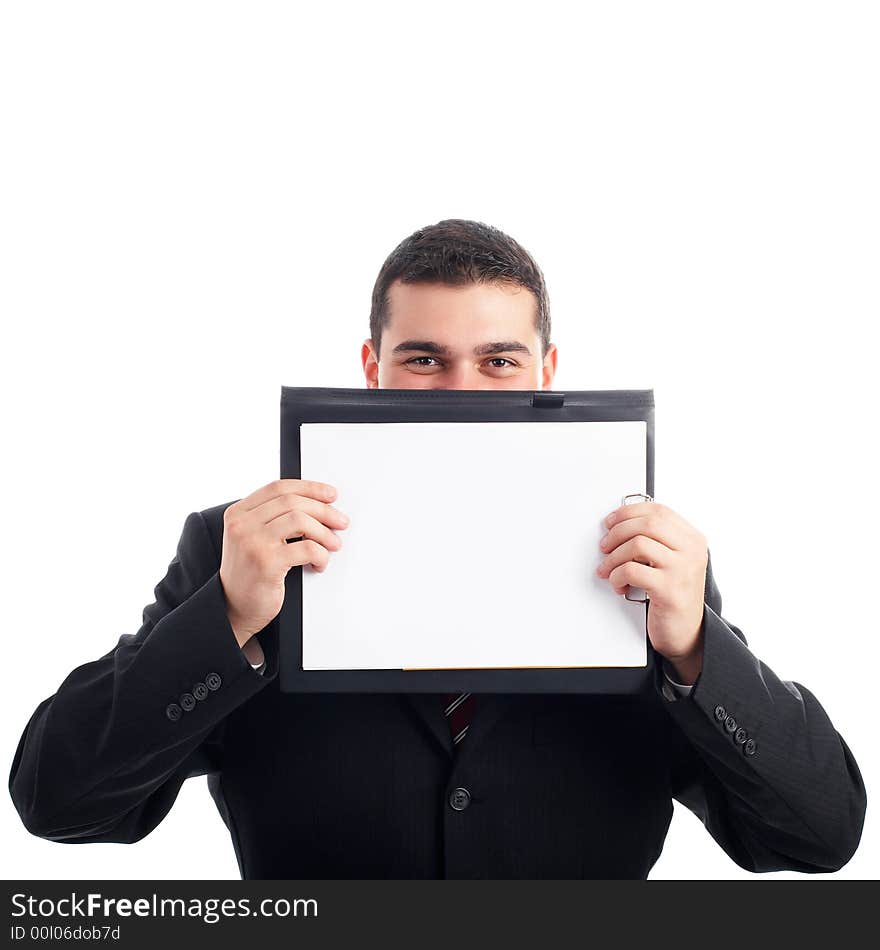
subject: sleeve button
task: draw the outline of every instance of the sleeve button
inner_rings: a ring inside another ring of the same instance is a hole
[[[192,687],[192,693],[197,701],[203,701],[207,696],[209,691],[204,683],[198,682]]]
[[[181,707],[175,703],[171,703],[166,708],[166,717],[173,722],[179,721],[182,717],[183,713]]]
[[[756,750],[756,742],[752,739],[748,739],[744,746],[744,750],[745,754],[750,756],[755,754]]]
[[[191,711],[196,705],[196,701],[194,697],[191,693],[186,692],[181,695],[179,702],[183,710],[187,712]]]
[[[728,733],[734,733],[737,728],[737,723],[734,717],[729,715],[725,720],[724,724],[725,728]]]
[[[719,704],[715,708],[714,712],[715,718],[720,722],[725,720],[726,714],[726,710],[724,706]]]
[[[742,744],[746,742],[748,737],[745,729],[741,727],[736,730],[735,736],[735,740],[738,744]]]
[[[209,690],[214,691],[218,690],[222,684],[222,680],[219,674],[212,672],[205,677],[205,684]]]

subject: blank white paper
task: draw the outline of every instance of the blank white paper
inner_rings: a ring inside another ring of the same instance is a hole
[[[323,573],[303,567],[303,668],[309,670],[642,666],[647,662],[645,604],[628,601],[594,572],[604,556],[598,545],[605,532],[602,520],[627,494],[646,491],[646,425],[645,421],[519,423],[515,422],[321,423],[301,425],[301,477],[331,483],[339,491],[334,505],[351,517],[350,527],[336,532],[343,544]]]

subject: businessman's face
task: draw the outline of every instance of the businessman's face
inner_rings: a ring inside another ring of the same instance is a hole
[[[536,297],[527,288],[492,284],[472,284],[456,287],[439,284],[406,284],[396,280],[389,289],[390,318],[382,336],[378,361],[370,339],[362,345],[362,361],[368,388],[459,389],[546,389],[551,387],[556,368],[557,352],[553,343],[542,359],[540,337],[535,326]]]

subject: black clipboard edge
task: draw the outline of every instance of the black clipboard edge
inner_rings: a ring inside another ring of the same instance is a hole
[[[644,421],[646,425],[646,493],[654,498],[654,390],[592,390],[588,391],[367,389],[281,386],[281,478],[302,478],[299,439],[285,439],[286,432],[306,422],[381,422],[382,408],[395,408],[394,421]],[[653,676],[657,658],[647,636],[647,602],[645,606],[647,664],[641,667],[537,668],[508,668],[449,670],[302,670],[302,567],[289,570],[285,580],[285,600],[279,618],[279,687],[282,692],[382,692],[569,693],[612,694],[640,692]]]

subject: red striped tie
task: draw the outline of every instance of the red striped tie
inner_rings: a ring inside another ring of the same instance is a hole
[[[450,727],[454,744],[460,743],[466,735],[474,709],[476,698],[471,692],[443,694],[445,714],[450,723]]]

